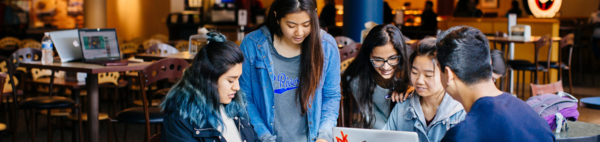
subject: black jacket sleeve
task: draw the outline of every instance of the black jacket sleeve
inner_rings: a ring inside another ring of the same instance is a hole
[[[173,114],[166,114],[163,121],[162,141],[165,142],[178,142],[182,141],[189,142],[195,142],[200,141],[200,140],[192,136],[194,131],[192,125],[187,121]]]

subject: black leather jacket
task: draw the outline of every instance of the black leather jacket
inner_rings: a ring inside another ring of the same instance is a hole
[[[222,135],[217,129],[207,124],[208,126],[201,127],[193,126],[190,122],[189,118],[185,119],[182,119],[178,112],[174,111],[169,112],[165,112],[164,121],[163,119],[162,138],[161,136],[163,142],[226,142],[225,138]],[[252,126],[248,117],[244,117],[242,120],[240,117],[234,117],[235,124],[239,131],[243,142],[258,142],[259,140],[257,134]]]

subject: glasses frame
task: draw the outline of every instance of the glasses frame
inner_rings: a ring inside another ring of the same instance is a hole
[[[374,67],[381,67],[385,66],[386,63],[391,66],[394,66],[399,64],[401,62],[395,63],[397,64],[392,64],[388,62],[390,59],[391,58],[397,57],[397,61],[398,59],[399,61],[401,56],[399,54],[398,56],[394,56],[390,57],[389,58],[385,60],[381,59],[370,59],[371,62]],[[374,60],[382,60],[384,61],[382,65],[380,66],[376,66],[374,62]]]

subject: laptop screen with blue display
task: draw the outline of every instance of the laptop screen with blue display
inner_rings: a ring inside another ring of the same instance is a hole
[[[79,31],[80,45],[83,53],[83,57],[85,61],[91,61],[112,60],[119,60],[121,59],[116,32],[116,29],[80,29]]]

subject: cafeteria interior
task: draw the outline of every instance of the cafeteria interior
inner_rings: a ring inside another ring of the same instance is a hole
[[[209,31],[217,31],[239,46],[246,35],[261,28],[268,17],[269,6],[277,0],[1,0],[0,5],[0,79],[0,92],[0,141],[63,141],[67,142],[84,141],[94,142],[105,141],[127,141],[131,142],[160,141],[152,138],[161,132],[162,119],[148,119],[154,114],[160,115],[159,104],[177,82],[176,74],[166,75],[168,79],[144,84],[142,74],[148,75],[145,69],[153,63],[167,59],[181,59],[192,65],[197,51],[206,44],[205,34]],[[423,38],[432,37],[452,27],[463,25],[479,29],[489,40],[490,49],[499,50],[506,62],[506,74],[494,82],[498,88],[524,101],[539,94],[532,92],[549,88],[570,94],[578,100],[576,121],[568,121],[564,131],[556,134],[557,141],[561,138],[576,141],[600,141],[600,46],[600,0],[316,0],[320,28],[335,38],[340,57],[341,71],[350,70],[348,66],[356,56],[365,37],[372,27],[382,24],[392,24],[402,31],[405,48],[411,48]],[[70,52],[57,50],[58,46],[72,46],[81,50],[95,49],[95,45],[79,49],[78,40],[105,42],[102,38],[81,38],[87,32],[113,32],[118,46],[118,58],[139,62],[113,66],[108,65],[102,66],[77,60],[66,62],[60,61],[69,59]],[[19,102],[35,96],[61,96],[73,102],[71,106],[57,109],[23,105]],[[30,57],[31,53],[40,53],[47,32],[54,45],[54,63],[42,64],[37,54]],[[36,62],[9,63],[13,55],[19,55],[21,59]],[[530,62],[533,69],[517,61]],[[15,75],[9,75],[8,70],[14,70]],[[542,44],[542,40],[548,40],[550,44]]]

